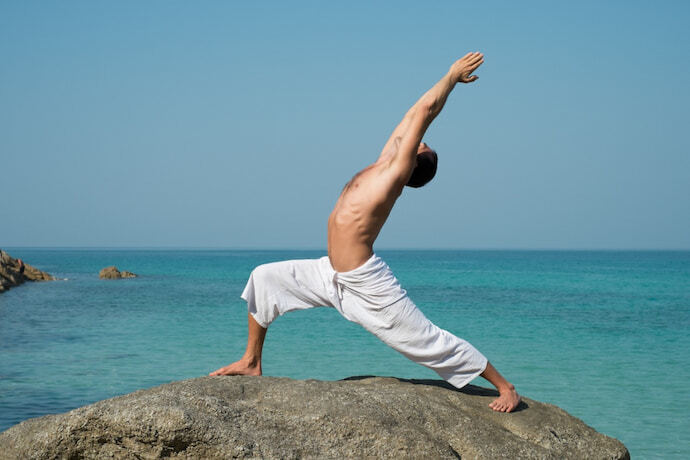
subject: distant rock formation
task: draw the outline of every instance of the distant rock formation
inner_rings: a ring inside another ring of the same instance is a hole
[[[470,385],[459,391],[442,381],[367,377],[356,377],[340,381],[294,380],[286,378],[237,376],[233,377],[204,377],[172,383],[106,400],[59,415],[50,415],[25,421],[0,434],[0,458],[247,458],[378,458],[559,459],[566,458],[601,459],[630,459],[624,444],[597,431],[555,406],[525,398],[515,413],[494,413],[487,405],[496,395],[494,391]]]
[[[56,278],[49,274],[21,261],[21,259],[15,259],[3,250],[0,250],[0,293],[5,291],[12,287],[17,286],[26,281],[46,281],[55,280]]]
[[[102,269],[99,273],[99,279],[113,279],[130,278],[134,278],[139,276],[129,271],[120,271],[114,266],[110,266]]]

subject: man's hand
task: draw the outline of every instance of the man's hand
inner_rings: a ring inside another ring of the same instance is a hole
[[[483,62],[483,54],[476,52],[470,52],[453,64],[450,70],[450,75],[453,82],[468,83],[473,82],[479,78],[475,75],[471,75]]]
[[[458,82],[466,83],[475,82],[479,78],[472,74],[483,62],[483,54],[476,52],[467,54],[452,65],[449,71],[410,108],[392,134],[383,149],[380,158],[391,158],[399,160],[399,169],[404,173],[400,175],[409,178],[409,172],[414,168],[419,145],[428,127],[443,108],[447,98]]]

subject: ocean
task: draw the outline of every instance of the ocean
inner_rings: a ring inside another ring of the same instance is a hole
[[[623,441],[634,458],[690,458],[690,397],[685,385],[690,381],[690,251],[516,251],[384,250],[376,252],[388,263],[412,299],[432,321],[475,345],[524,396],[557,405],[601,432]],[[3,248],[12,256],[66,280],[25,284],[0,295],[0,431],[28,418],[62,412],[106,398],[168,382],[200,376],[236,360],[243,353],[246,337],[246,306],[239,296],[253,267],[263,263],[287,259],[321,257],[325,251],[163,250]],[[333,380],[356,375],[378,375],[411,378],[439,378],[434,372],[410,362],[332,309],[319,308],[281,316],[270,328],[264,345],[264,375]],[[99,281],[98,271],[109,264],[141,275],[134,280]],[[473,384],[491,386],[480,377]]]

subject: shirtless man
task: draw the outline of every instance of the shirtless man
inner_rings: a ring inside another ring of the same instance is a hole
[[[483,63],[483,54],[475,52],[467,54],[452,65],[448,73],[412,106],[392,134],[377,161],[356,174],[344,188],[328,220],[328,256],[317,260],[281,262],[263,265],[254,269],[242,296],[248,303],[248,342],[244,356],[238,361],[214,371],[209,375],[261,375],[261,354],[267,327],[276,317],[289,311],[324,306],[334,307],[347,319],[358,323],[408,358],[432,369],[456,387],[461,387],[479,375],[492,382],[500,396],[488,405],[495,411],[511,412],[519,405],[520,398],[514,387],[469,343],[435,326],[413,304],[383,261],[374,254],[373,245],[394,204],[405,186],[418,187],[431,180],[436,170],[436,153],[421,141],[428,127],[442,109],[448,96],[457,83],[472,83],[479,77],[471,74]]]

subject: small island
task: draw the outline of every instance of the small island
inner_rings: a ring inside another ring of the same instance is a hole
[[[108,279],[112,280],[113,279],[134,278],[138,276],[138,275],[129,271],[124,271],[126,270],[121,271],[115,266],[110,266],[102,269],[99,273],[99,279]]]

